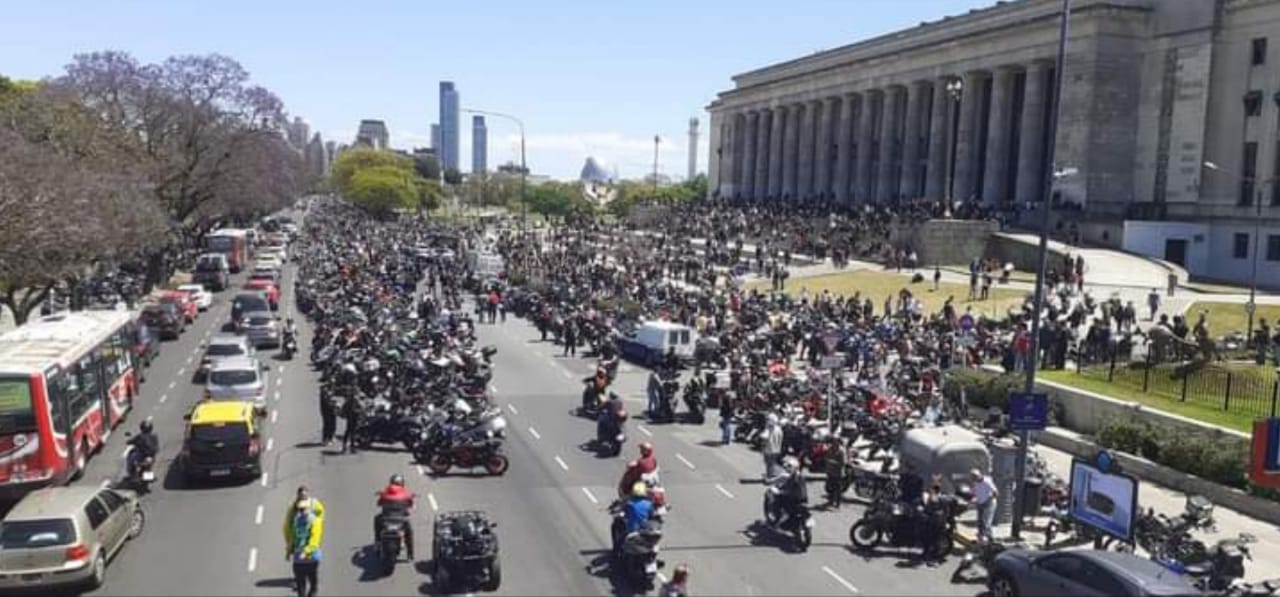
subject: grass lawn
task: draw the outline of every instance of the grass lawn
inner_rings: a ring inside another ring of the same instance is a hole
[[[1038,372],[1038,376],[1050,381],[1075,387],[1121,400],[1136,402],[1152,408],[1180,415],[1189,418],[1249,433],[1257,416],[1240,410],[1224,411],[1218,398],[1211,402],[1189,399],[1185,402],[1179,399],[1178,382],[1166,382],[1167,371],[1152,370],[1153,384],[1147,393],[1142,392],[1139,384],[1123,383],[1118,379],[1110,382],[1103,378],[1077,374],[1074,370],[1051,370]],[[1268,377],[1269,372],[1250,365],[1229,365],[1221,368],[1230,371],[1234,375],[1257,377],[1258,387],[1269,387],[1274,377]],[[1269,400],[1270,390],[1265,390],[1266,396],[1258,396],[1255,400]],[[1159,377],[1159,383],[1154,382]]]
[[[850,297],[859,291],[864,299],[871,297],[879,314],[886,296],[895,296],[902,288],[907,288],[922,301],[927,313],[939,311],[948,296],[954,296],[958,311],[962,313],[965,306],[972,304],[975,314],[1002,319],[1009,308],[1020,306],[1026,295],[1025,291],[996,288],[991,289],[991,299],[984,301],[966,301],[968,285],[943,282],[937,292],[932,291],[932,280],[911,285],[909,276],[899,274],[864,270],[856,270],[828,275],[788,279],[786,292],[793,295],[807,288],[811,296],[828,289],[833,295]],[[745,284],[746,289],[759,289],[763,292],[769,290],[769,281],[758,280]],[[931,275],[931,271],[920,270],[927,277]]]
[[[1233,332],[1243,333],[1247,330],[1248,316],[1244,304],[1213,302],[1197,302],[1190,305],[1185,312],[1185,316],[1189,325],[1194,325],[1201,311],[1208,310],[1208,324],[1212,337],[1218,337]],[[1280,320],[1280,305],[1259,305],[1255,314],[1254,324],[1256,328],[1260,319],[1266,319],[1274,327],[1275,323]]]

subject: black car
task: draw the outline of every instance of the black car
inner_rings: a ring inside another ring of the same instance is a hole
[[[185,331],[186,323],[185,314],[181,312],[181,307],[175,302],[147,305],[141,312],[141,321],[151,330],[158,334],[161,339],[176,339]]]
[[[230,312],[231,325],[233,328],[239,324],[244,314],[254,312],[268,312],[272,310],[269,302],[265,293],[260,291],[246,291],[237,294],[233,299],[231,313]]]

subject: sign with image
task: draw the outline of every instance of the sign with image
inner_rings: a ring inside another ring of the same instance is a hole
[[[1100,532],[1127,542],[1132,542],[1134,523],[1137,515],[1138,481],[1132,476],[1108,470],[1104,465],[1076,459],[1071,466],[1069,515],[1077,522],[1091,527]]]
[[[1036,393],[1011,393],[1008,403],[1008,416],[1009,428],[1014,431],[1034,431],[1043,430],[1047,427],[1048,419],[1048,399],[1046,394]]]

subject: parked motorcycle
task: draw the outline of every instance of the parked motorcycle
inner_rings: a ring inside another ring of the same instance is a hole
[[[794,542],[795,547],[797,552],[806,552],[811,544],[814,522],[808,505],[804,502],[793,503],[787,506],[778,506],[772,496],[776,496],[779,490],[774,486],[770,486],[766,491],[764,508],[766,515],[766,522],[768,527],[788,535]]]
[[[894,547],[904,547],[911,548],[922,547],[927,536],[937,542],[933,547],[933,553],[939,557],[946,557],[954,547],[953,535],[956,519],[963,507],[955,498],[943,497],[944,503],[934,507],[940,509],[934,512],[927,512],[921,507],[905,507],[899,504],[885,505],[876,505],[866,511],[863,516],[849,528],[850,543],[861,549],[868,550],[884,544]],[[928,524],[941,527],[935,532],[929,532]],[[941,515],[941,520],[933,519]]]

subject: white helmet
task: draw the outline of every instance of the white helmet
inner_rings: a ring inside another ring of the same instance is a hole
[[[769,425],[775,425],[779,424],[779,416],[775,413],[771,412],[767,414],[766,420]]]
[[[790,473],[796,472],[799,468],[799,460],[793,456],[787,456],[782,461],[782,465],[785,470]]]

